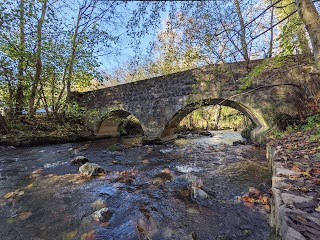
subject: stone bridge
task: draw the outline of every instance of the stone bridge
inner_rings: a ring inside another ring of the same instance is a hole
[[[308,61],[301,56],[292,56],[279,60],[275,59],[255,60],[248,65],[244,62],[239,62],[211,65],[172,74],[115,86],[87,92],[72,92],[72,99],[87,111],[84,123],[93,130],[96,135],[119,136],[119,125],[122,119],[132,114],[139,120],[144,132],[144,141],[166,139],[174,134],[176,128],[181,120],[192,111],[200,107],[218,104],[227,106],[237,109],[250,118],[254,126],[250,136],[253,141],[263,142],[265,134],[275,128],[275,117],[280,114],[297,115],[302,108],[301,101],[303,97],[311,94],[317,83],[311,73],[314,68],[312,61]],[[244,79],[248,79],[249,86],[242,91]]]

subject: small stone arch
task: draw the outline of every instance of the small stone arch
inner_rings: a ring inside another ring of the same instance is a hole
[[[178,125],[183,118],[193,111],[202,107],[219,104],[220,105],[227,106],[235,109],[241,112],[250,119],[255,126],[253,132],[257,133],[266,129],[268,129],[266,122],[261,115],[257,113],[253,110],[243,104],[231,100],[221,99],[208,99],[197,102],[192,103],[185,106],[174,114],[172,118],[168,122],[165,126],[161,134],[161,137],[165,137],[173,135]],[[256,138],[253,135],[252,138]]]
[[[139,122],[142,130],[144,133],[144,129],[143,125],[137,117],[131,113],[125,110],[124,110],[119,109],[108,112],[97,124],[95,130],[95,135],[97,136],[118,137],[120,136],[120,128],[123,123],[123,120],[127,118],[127,117],[131,115],[138,119]]]

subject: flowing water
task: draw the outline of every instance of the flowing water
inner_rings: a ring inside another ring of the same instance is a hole
[[[213,137],[201,137],[189,139],[179,139],[170,144],[155,146],[140,146],[137,139],[104,139],[87,142],[0,150],[0,239],[7,240],[106,239],[111,240],[152,239],[156,240],[175,239],[204,239],[250,239],[254,240],[269,239],[270,229],[268,223],[268,213],[262,206],[241,202],[236,199],[251,187],[257,187],[263,182],[268,189],[270,176],[263,149],[248,145],[233,146],[232,142],[241,139],[240,134],[230,131],[216,131]],[[100,165],[106,169],[108,173],[95,177],[88,177],[78,174],[79,166],[70,166],[70,160],[79,155],[85,156],[92,162]],[[191,197],[189,193],[183,190],[177,180],[182,176],[196,178],[201,181],[202,189],[208,194],[203,198]],[[105,221],[97,221],[91,215],[101,207],[108,207],[110,215]],[[129,147],[120,151],[113,151],[107,148],[118,141]]]

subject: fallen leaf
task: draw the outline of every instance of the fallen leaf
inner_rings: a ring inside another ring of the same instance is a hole
[[[248,196],[244,196],[243,198],[242,196],[242,200],[249,203],[253,203],[256,201],[254,199]]]
[[[16,218],[18,219],[16,220],[22,221],[28,219],[32,214],[32,212],[28,211],[24,212],[20,212],[22,213],[18,214]]]
[[[25,188],[28,189],[33,187],[33,184],[34,183],[30,184]]]
[[[268,197],[267,196],[263,196],[260,200],[260,201],[263,205],[267,205],[268,203]]]
[[[7,199],[11,198],[14,194],[14,192],[10,192],[6,194],[3,196]]]
[[[247,207],[252,208],[253,206],[253,204],[248,202],[244,202],[243,204]]]
[[[316,209],[315,207],[315,211],[320,212],[320,204]]]
[[[301,172],[302,175],[309,177],[311,177],[310,173],[308,172],[310,171],[304,171],[306,172]]]
[[[313,169],[310,169],[309,173],[312,174],[320,173],[320,169],[316,168],[311,168]]]
[[[315,179],[314,181],[313,179],[313,183],[317,185],[320,185],[320,179]]]
[[[309,191],[310,190],[306,187],[302,187],[297,189],[300,189],[298,190],[305,192]]]
[[[71,240],[76,236],[77,232],[77,230],[76,230],[74,231],[73,231],[66,233],[63,234],[63,238],[61,239],[66,240]]]
[[[94,230],[91,231],[86,233],[85,233],[81,235],[81,240],[95,240],[95,235],[94,235],[96,231]]]
[[[297,172],[301,172],[300,168],[295,165],[292,167],[292,170]]]
[[[7,199],[12,198],[16,196],[22,196],[24,193],[24,191],[21,191],[19,188],[18,190],[11,192],[8,193],[4,195],[4,199],[5,198]]]

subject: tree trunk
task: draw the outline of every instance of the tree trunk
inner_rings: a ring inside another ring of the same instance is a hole
[[[310,37],[313,49],[313,52],[316,65],[318,72],[320,72],[320,18],[319,13],[318,13],[312,0],[296,0],[296,4],[299,15],[303,22],[307,30]]]
[[[24,90],[25,86],[24,79],[25,54],[25,21],[24,10],[25,4],[24,0],[20,0],[19,9],[19,19],[20,23],[19,26],[20,30],[19,37],[20,39],[18,65],[18,73],[17,77],[18,81],[17,86],[15,101],[15,114],[19,115],[23,113],[22,112],[24,105]]]
[[[221,105],[216,105],[214,106],[215,112],[215,117],[214,130],[218,130],[219,128],[219,123],[221,115]]]
[[[240,38],[241,42],[241,48],[242,46],[241,52],[246,62],[249,63],[250,59],[249,58],[248,49],[246,39],[246,30],[242,14],[240,7],[239,1],[238,0],[234,0],[234,2],[237,14],[239,19],[241,30]]]
[[[1,114],[0,112],[0,131],[1,129],[4,130],[4,131],[7,135],[9,132],[8,126],[6,120]]]
[[[34,103],[36,95],[38,85],[39,85],[42,69],[41,51],[42,49],[42,28],[45,17],[47,6],[47,1],[49,0],[44,0],[42,7],[41,16],[39,20],[38,19],[37,32],[37,42],[36,61],[36,70],[33,83],[32,85],[30,97],[29,102],[29,115],[31,115],[31,116],[35,114],[35,110]]]
[[[78,14],[76,25],[72,40],[72,50],[69,63],[68,73],[67,77],[66,84],[67,93],[66,102],[69,102],[70,101],[71,93],[71,84],[73,72],[74,63],[77,47],[77,40],[78,36],[79,28],[80,21],[82,16],[81,15],[81,9],[80,7]]]
[[[273,49],[273,43],[274,35],[274,31],[273,27],[271,27],[270,32],[270,37],[269,48],[268,52],[267,57],[270,58],[272,57]],[[274,10],[274,6],[272,6],[271,11],[270,21],[270,25],[273,26]],[[273,0],[270,0],[271,5],[273,4]]]

